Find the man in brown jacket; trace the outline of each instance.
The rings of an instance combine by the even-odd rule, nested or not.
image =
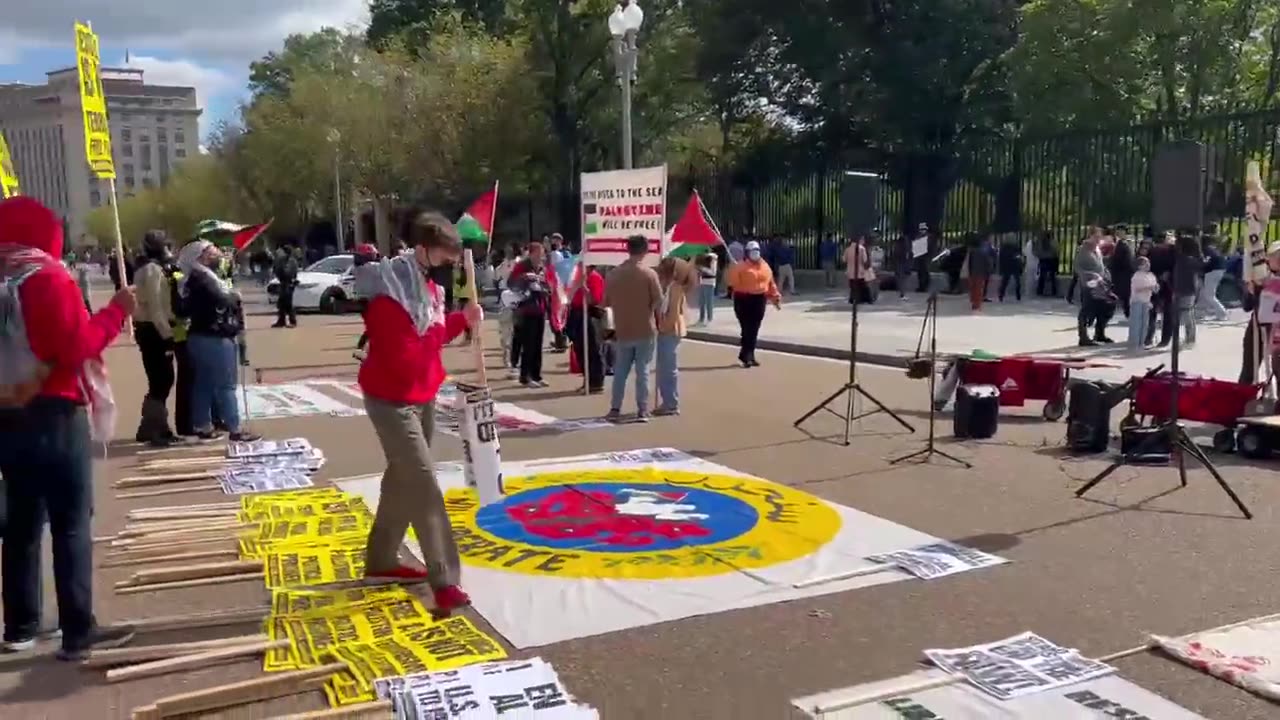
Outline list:
[[[660,262],[657,273],[661,292],[656,343],[656,367],[657,383],[660,401],[654,415],[679,415],[678,366],[678,350],[680,342],[686,333],[685,310],[688,296],[696,290],[698,277],[690,263],[679,258],[667,257]]]
[[[629,258],[607,275],[604,304],[612,309],[615,335],[615,353],[611,403],[606,419],[615,420],[620,417],[622,403],[625,396],[627,377],[634,368],[637,411],[636,421],[647,422],[649,418],[648,397],[648,369],[654,354],[656,328],[656,314],[661,305],[662,295],[657,273],[642,263],[648,251],[648,240],[642,236],[633,236],[628,239]]]

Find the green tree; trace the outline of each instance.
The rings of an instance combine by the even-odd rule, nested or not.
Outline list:
[[[287,94],[297,75],[312,72],[342,72],[351,66],[363,44],[360,37],[334,28],[327,27],[309,34],[293,34],[286,37],[280,52],[273,51],[250,64],[249,88],[255,97],[264,94],[279,96]]]
[[[468,22],[478,24],[491,34],[497,33],[506,16],[506,4],[504,0],[369,0],[370,22],[365,35],[369,44],[379,47],[402,38],[409,34],[419,39],[425,39],[434,24],[444,16],[456,14]]]

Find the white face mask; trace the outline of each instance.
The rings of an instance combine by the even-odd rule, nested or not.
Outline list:
[[[749,251],[748,254],[749,259],[753,260],[753,261],[761,259],[761,250],[754,250]]]

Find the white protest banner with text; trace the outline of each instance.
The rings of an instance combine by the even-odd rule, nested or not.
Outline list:
[[[254,419],[265,419],[319,415],[326,415],[344,417],[363,415],[363,410],[351,407],[304,384],[280,384],[278,385],[247,385],[244,389],[244,397],[240,399],[242,415]],[[247,407],[242,406],[247,400]]]
[[[667,169],[665,165],[656,167],[581,174],[581,198],[583,247],[582,260],[587,265],[616,266],[628,259],[627,244],[629,236],[643,236],[650,242],[646,264],[656,265],[666,251],[664,244],[666,215]]]
[[[1001,700],[1037,693],[1113,673],[1111,666],[1083,656],[1076,650],[1057,645],[1031,632],[1025,632],[1001,641],[963,648],[925,650],[924,655],[936,665],[949,673],[962,676],[976,687]]]
[[[921,579],[933,579],[971,570],[1007,563],[1006,559],[951,542],[942,541],[893,552],[874,555],[867,557],[871,561],[895,565]]]
[[[912,674],[795,699],[792,704],[805,716],[817,720],[1032,720],[1098,720],[1102,718],[1128,718],[1132,720],[1204,720],[1206,719],[1118,676],[1113,675],[1076,683],[1071,686],[1005,700],[996,699],[963,682],[916,691],[911,688],[936,683],[946,676],[939,670],[922,670]],[[881,697],[894,692],[900,692],[877,702],[857,703],[856,698]]]
[[[1181,637],[1152,636],[1160,648],[1182,662],[1222,680],[1274,701],[1280,701],[1280,620],[1246,625],[1225,630],[1196,633]]]

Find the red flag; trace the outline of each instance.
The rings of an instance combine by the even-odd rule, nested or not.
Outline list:
[[[245,227],[237,231],[232,234],[232,243],[236,252],[241,252],[265,232],[274,220],[269,220],[268,222]]]
[[[722,244],[723,240],[718,231],[709,223],[705,208],[696,190],[692,194],[682,216],[673,229],[670,239],[671,249],[668,255],[688,259],[712,251],[715,246]]]
[[[457,223],[459,234],[464,244],[473,245],[484,245],[490,242],[493,232],[498,194],[498,185],[495,181],[494,187],[475,200],[467,209],[459,219]]]

